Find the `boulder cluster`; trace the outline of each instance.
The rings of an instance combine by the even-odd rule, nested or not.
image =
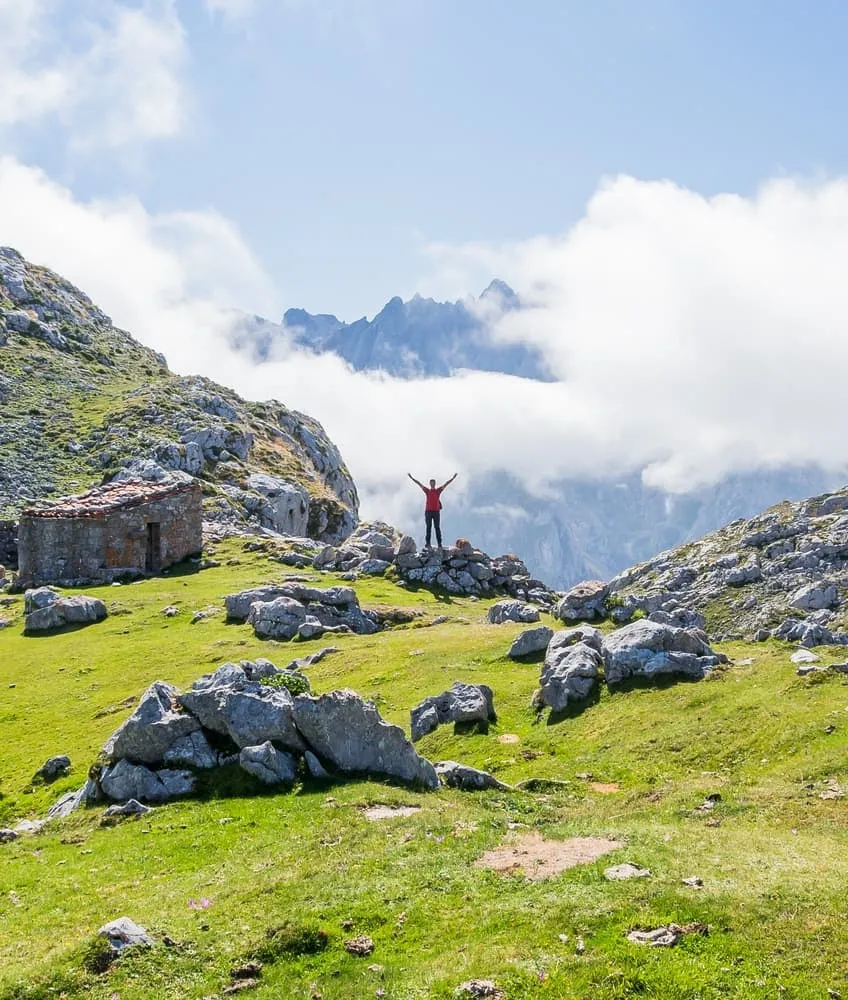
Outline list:
[[[317,638],[327,633],[345,632],[366,635],[375,633],[381,628],[382,620],[378,613],[361,609],[356,593],[351,587],[343,586],[316,588],[298,581],[276,584],[270,584],[229,595],[225,599],[227,617],[230,622],[246,622],[252,626],[257,638],[281,640]]]
[[[517,556],[509,554],[491,557],[461,538],[452,547],[419,549],[413,536],[401,534],[387,525],[379,523],[372,525],[362,524],[341,547],[327,545],[315,555],[312,564],[317,569],[375,575],[389,574],[401,582],[441,588],[449,594],[486,597],[504,594],[548,608],[555,603],[558,596],[541,581],[533,578],[526,566]]]
[[[554,632],[548,642],[538,690],[534,696],[534,702],[538,708],[547,706],[557,713],[575,702],[581,702],[593,695],[602,680],[611,686],[633,679],[654,679],[661,676],[679,676],[695,680],[704,678],[719,664],[727,662],[727,657],[710,649],[706,636],[700,629],[682,628],[646,619],[633,622],[605,636],[589,624]]]
[[[184,693],[163,681],[156,681],[144,692],[135,711],[107,740],[85,786],[56,803],[52,815],[66,815],[81,805],[97,801],[162,803],[195,792],[199,773],[234,763],[267,785],[291,786],[301,773],[324,779],[335,773],[387,777],[431,790],[440,784],[432,764],[418,755],[400,728],[384,722],[375,706],[350,690],[336,691],[318,696],[311,695],[306,677],[293,669],[278,670],[271,662],[263,660],[224,664],[213,673],[200,678]]]

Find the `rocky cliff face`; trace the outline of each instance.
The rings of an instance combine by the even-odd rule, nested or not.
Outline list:
[[[232,526],[263,527],[286,534],[304,534],[333,544],[345,539],[356,524],[358,509],[357,491],[338,450],[318,422],[275,401],[253,403],[204,378],[177,376],[169,371],[165,360],[121,330],[78,289],[46,269],[29,263],[9,247],[0,251],[0,517],[14,517],[26,501],[79,491],[118,476],[132,474],[155,478],[179,469],[204,482],[205,518]]]
[[[803,645],[848,644],[848,488],[802,501],[781,503],[752,518],[739,519],[697,541],[664,552],[621,573],[610,582],[607,605],[614,619],[624,622],[636,612],[673,611],[677,606],[704,612],[711,637],[720,638],[739,637],[761,639],[775,637],[799,641]]]

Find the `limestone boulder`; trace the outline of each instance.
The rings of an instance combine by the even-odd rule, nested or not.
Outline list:
[[[508,656],[513,659],[518,659],[544,651],[547,647],[554,634],[554,630],[547,626],[540,626],[524,630],[514,640],[508,652]]]
[[[570,703],[583,701],[591,695],[597,685],[604,666],[601,635],[595,628],[583,626],[577,628],[555,632],[548,645],[540,680],[540,687],[538,698],[555,712],[563,711]]]
[[[431,763],[419,756],[400,728],[385,722],[374,705],[351,691],[336,691],[316,697],[303,694],[294,699],[294,719],[298,730],[312,751],[321,759],[330,762],[340,771],[391,777],[431,789],[438,787],[438,779]]]
[[[487,686],[455,682],[450,689],[437,696],[428,697],[411,710],[411,735],[414,742],[436,729],[438,725],[448,723],[487,722],[496,720],[491,689]]]
[[[448,787],[459,789],[465,791],[480,791],[489,789],[504,790],[509,790],[510,786],[503,783],[487,772],[452,761],[443,761],[435,764],[435,770],[442,783]]]
[[[296,759],[290,754],[276,749],[269,740],[258,746],[244,747],[239,754],[239,763],[242,769],[267,785],[293,784],[296,778]]]
[[[269,740],[292,750],[302,750],[305,746],[295,726],[292,695],[286,689],[246,681],[242,686],[228,686],[194,689],[180,696],[179,703],[207,729],[227,736],[240,748],[260,745]]]
[[[39,779],[47,782],[51,782],[66,775],[70,769],[71,765],[70,757],[66,755],[58,755],[49,757],[42,766],[35,772],[34,779]]]
[[[136,799],[142,802],[164,802],[193,793],[197,782],[191,771],[170,769],[151,770],[143,765],[133,764],[123,759],[102,772],[100,779],[100,785],[105,796],[115,802],[124,802],[130,799]]]
[[[265,473],[252,473],[248,478],[248,488],[258,493],[264,500],[256,513],[261,524],[273,531],[285,535],[302,537],[307,535],[309,520],[309,494],[301,487]]]
[[[498,601],[491,606],[487,614],[487,620],[493,624],[501,624],[505,622],[513,622],[530,623],[539,621],[540,617],[539,610],[536,606],[512,599]]]
[[[564,596],[556,605],[554,612],[554,616],[565,622],[584,621],[590,621],[604,618],[606,614],[606,600],[609,594],[609,587],[604,582],[595,580],[580,583],[567,592]]]
[[[78,626],[91,624],[101,621],[107,617],[108,611],[104,602],[98,598],[82,595],[59,597],[52,591],[46,591],[55,598],[41,607],[37,607],[29,613],[25,613],[25,632],[32,633],[50,631],[74,625]],[[48,588],[39,588],[41,592]]]
[[[604,639],[605,676],[608,684],[616,684],[632,677],[650,678],[663,675],[678,675],[700,680],[727,657],[713,653],[703,632],[693,629],[682,629],[645,619],[625,626]]]
[[[819,581],[804,586],[796,590],[789,598],[789,606],[804,611],[812,612],[824,609],[830,609],[836,607],[840,601],[837,589],[833,583],[826,581]]]
[[[103,748],[104,755],[111,761],[126,759],[137,763],[156,764],[163,762],[167,750],[176,742],[200,729],[197,719],[180,708],[177,689],[163,681],[155,681],[143,694],[135,711],[109,738]]]
[[[137,947],[151,947],[154,943],[145,929],[127,917],[122,917],[106,924],[98,930],[98,936],[106,938],[116,957],[128,948]]]
[[[163,758],[165,764],[172,768],[186,767],[203,770],[218,766],[218,753],[212,748],[202,730],[198,730],[187,735],[179,738],[165,751]]]
[[[251,605],[247,620],[249,624],[253,626],[256,637],[264,639],[288,640],[294,637],[307,617],[306,606],[291,597],[281,596],[269,602],[257,602]]]

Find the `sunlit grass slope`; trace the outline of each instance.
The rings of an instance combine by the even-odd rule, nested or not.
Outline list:
[[[417,793],[378,782],[352,782],[268,795],[232,774],[201,799],[162,807],[139,821],[104,828],[97,808],[0,847],[0,998],[172,998],[221,996],[234,967],[260,949],[268,929],[286,924],[325,929],[328,947],[312,955],[280,951],[248,996],[264,998],[448,998],[463,979],[494,978],[509,998],[827,998],[829,989],[848,997],[848,808],[844,799],[820,799],[830,780],[848,785],[848,681],[837,673],[799,679],[783,645],[726,646],[732,665],[708,681],[603,693],[582,712],[553,722],[529,708],[540,665],[511,663],[504,655],[519,626],[488,626],[485,602],[445,599],[373,579],[356,584],[363,606],[397,605],[422,612],[413,624],[370,637],[331,637],[341,650],[308,670],[316,692],[347,686],[376,701],[384,717],[408,728],[408,708],[458,679],[492,685],[499,721],[487,734],[457,735],[447,726],[419,743],[423,755],[482,766],[510,784],[535,776],[564,782],[532,793]],[[224,594],[283,576],[283,567],[233,541],[218,548],[219,567],[125,586],[90,589],[112,608],[108,621],[79,631],[40,638],[22,636],[22,598],[0,610],[13,624],[0,632],[0,825],[42,813],[62,792],[80,785],[102,742],[130,710],[127,702],[158,677],[183,686],[223,661],[266,656],[279,665],[327,643],[278,644],[257,641],[248,626],[224,624]],[[575,835],[614,836],[624,849],[544,882],[497,875],[472,864],[484,851],[530,828],[552,839]],[[160,943],[150,951],[127,956],[102,976],[85,970],[85,952],[99,925],[125,914],[147,927]],[[702,920],[710,933],[686,937],[676,948],[652,950],[626,941],[628,929]],[[49,787],[30,784],[47,755],[69,753],[73,774]],[[361,807],[374,803],[411,803],[421,810],[407,818],[368,822]],[[608,883],[603,868],[627,859],[652,869],[651,879]],[[369,959],[348,956],[342,941],[359,933],[371,935],[376,947]],[[712,812],[696,811],[708,793],[722,796]],[[704,880],[700,891],[681,884],[695,874]],[[193,625],[194,610],[220,609]],[[174,619],[160,613],[170,603],[182,610]],[[188,901],[204,898],[209,907],[193,910]]]

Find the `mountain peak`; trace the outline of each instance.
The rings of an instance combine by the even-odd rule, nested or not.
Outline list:
[[[516,292],[503,280],[495,278],[489,284],[482,292],[479,297],[480,300],[487,300],[494,299],[500,302],[504,308],[518,308],[520,305],[520,300]]]

